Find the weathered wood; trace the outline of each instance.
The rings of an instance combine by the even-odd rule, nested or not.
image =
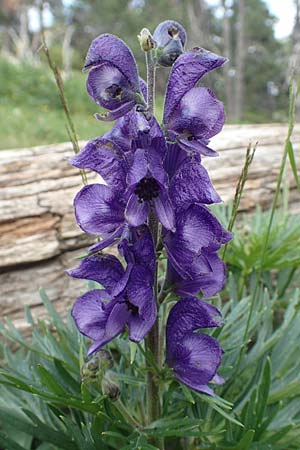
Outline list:
[[[43,286],[62,313],[66,312],[68,305],[72,303],[84,285],[83,281],[70,279],[65,275],[64,270],[76,264],[75,258],[82,254],[87,246],[94,242],[94,236],[84,235],[75,222],[72,203],[75,195],[82,185],[79,171],[68,164],[68,158],[72,156],[72,149],[70,143],[28,149],[0,151],[0,294],[1,316],[10,315],[19,327],[26,328],[23,316],[23,306],[30,303],[34,317],[39,317],[44,314],[38,293],[39,287]],[[255,158],[249,173],[249,177],[241,204],[241,211],[251,211],[256,205],[269,206],[275,189],[287,127],[282,125],[244,125],[242,126],[227,126],[221,134],[212,140],[212,146],[221,153],[219,158],[206,158],[202,161],[208,170],[216,188],[225,202],[232,200],[236,186],[244,161],[245,152],[249,141],[259,142]],[[300,202],[291,171],[287,170],[286,179],[290,187],[290,201],[292,209],[299,211]],[[300,146],[300,127],[295,130],[293,139],[296,148]],[[92,173],[88,175],[90,181],[95,182],[99,180],[98,175]]]

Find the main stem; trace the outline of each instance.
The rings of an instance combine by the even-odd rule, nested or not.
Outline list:
[[[147,400],[148,422],[150,423],[160,418],[161,416],[161,405],[159,387],[157,380],[157,375],[150,368],[147,373],[147,390],[146,392]],[[147,94],[147,112],[150,117],[154,115],[155,103],[154,94],[155,96],[155,75],[156,65],[149,52],[146,52],[147,74],[147,85],[148,89]],[[159,323],[158,317],[152,329],[146,339],[146,349],[151,352],[155,360],[156,366],[160,369],[161,360],[159,353]],[[155,250],[159,240],[159,229],[158,222],[155,211],[152,207],[149,216],[149,226],[152,236]],[[156,264],[154,282],[154,292],[157,309],[159,308],[158,299],[158,279],[157,272],[158,268],[157,251],[156,252]],[[153,443],[157,445],[162,450],[164,449],[164,442],[162,438],[154,438]]]

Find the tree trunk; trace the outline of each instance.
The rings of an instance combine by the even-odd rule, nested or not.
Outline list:
[[[237,122],[241,121],[243,117],[244,86],[244,80],[245,58],[246,51],[245,34],[245,0],[238,0],[238,14],[237,29],[236,64],[236,79],[235,112],[234,117]]]
[[[231,29],[230,16],[229,14],[230,10],[227,5],[226,0],[222,0],[223,14],[223,55],[229,59],[228,63],[224,65],[225,85],[226,107],[226,111],[228,120],[231,121],[233,117],[233,80],[231,74],[231,64],[232,64],[231,60],[232,56],[231,41]]]

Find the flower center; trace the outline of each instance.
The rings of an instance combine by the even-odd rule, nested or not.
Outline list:
[[[156,180],[152,177],[144,177],[138,184],[135,189],[134,193],[139,197],[139,202],[141,203],[143,202],[152,200],[154,198],[158,197],[160,191],[160,187]]]
[[[122,97],[123,92],[121,87],[120,86],[116,84],[112,84],[112,85],[105,89],[105,91],[108,95],[110,98],[117,99],[121,99]]]
[[[126,294],[125,303],[127,307],[128,311],[132,312],[133,315],[138,315],[139,311],[139,308],[131,303],[130,302],[127,295]]]

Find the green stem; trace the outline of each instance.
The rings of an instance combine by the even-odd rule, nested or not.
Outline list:
[[[148,423],[155,421],[161,417],[161,406],[160,391],[157,376],[152,370],[148,370],[147,375],[147,382],[146,395],[147,401]],[[155,105],[155,75],[156,65],[150,52],[146,52],[147,74],[147,85],[148,89],[147,94],[147,112],[150,117],[154,115]],[[159,253],[157,249],[160,238],[159,233],[159,226],[155,211],[152,207],[149,216],[149,226],[152,236],[156,253],[156,264],[154,282],[154,293],[158,311],[159,310],[158,295],[158,255]],[[160,342],[159,331],[159,321],[157,316],[157,319],[145,341],[147,351],[151,352],[158,367],[161,368]],[[159,449],[164,450],[164,439],[162,438],[154,437],[152,441]]]
[[[142,431],[143,429],[142,425],[134,419],[134,418],[128,411],[128,410],[121,401],[120,398],[113,403],[114,405],[118,410],[127,422],[128,423],[135,429]]]

